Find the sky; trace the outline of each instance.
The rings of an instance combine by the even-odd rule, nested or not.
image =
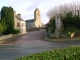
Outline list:
[[[47,18],[47,13],[50,9],[56,7],[54,6],[58,6],[66,3],[68,4],[71,3],[75,3],[80,2],[80,0],[0,0],[0,11],[2,7],[5,6],[9,6],[13,7],[14,11],[16,11],[16,13],[20,13],[22,18],[25,20],[32,19],[34,19],[34,10],[37,8],[39,8],[41,16],[41,22],[42,20],[43,24],[46,24],[49,20],[48,16]]]

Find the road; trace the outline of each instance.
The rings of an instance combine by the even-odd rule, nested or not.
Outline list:
[[[16,58],[20,58],[22,56],[26,56],[33,53],[37,53],[42,52],[47,50],[51,50],[57,48],[62,48],[67,46],[80,45],[80,41],[70,41],[58,42],[54,42],[44,41],[43,36],[44,32],[42,29],[41,31],[37,31],[31,32],[26,35],[24,35],[15,39],[15,42],[14,40],[10,41],[10,40],[6,42],[4,42],[4,43],[0,45],[0,60],[14,60]]]

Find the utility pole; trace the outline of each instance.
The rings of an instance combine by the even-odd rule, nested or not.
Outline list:
[[[78,19],[79,17],[79,10],[77,10],[78,14]]]
[[[76,14],[76,4],[75,6],[75,16]]]

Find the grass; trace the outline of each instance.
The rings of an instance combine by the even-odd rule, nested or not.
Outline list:
[[[35,54],[33,54],[23,57],[16,59],[17,60],[80,60],[80,46],[70,46],[72,47],[68,47],[59,49],[51,50],[39,53]]]

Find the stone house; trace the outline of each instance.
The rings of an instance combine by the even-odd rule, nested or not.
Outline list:
[[[25,21],[21,18],[21,14],[16,14],[16,11],[14,11],[14,28],[16,29],[20,29],[20,34],[25,34],[26,32],[26,25]]]
[[[26,20],[26,23],[27,29],[38,28],[43,27],[43,23],[42,23],[40,14],[40,10],[37,8],[36,10],[35,8],[34,15],[34,19],[32,19]]]

